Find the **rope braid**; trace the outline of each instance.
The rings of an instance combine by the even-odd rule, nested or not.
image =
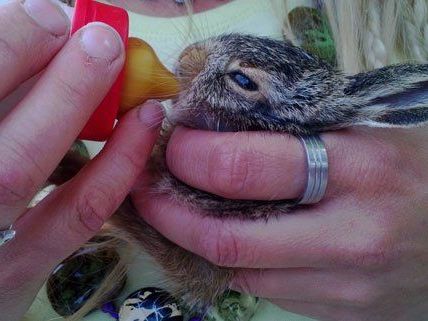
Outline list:
[[[327,14],[336,45],[339,66],[345,73],[357,73],[384,66],[388,64],[408,62],[426,63],[428,59],[428,0],[397,0],[393,1],[375,0],[322,0],[323,8]]]
[[[363,32],[362,9],[363,1],[347,0],[324,0],[322,2],[323,8],[326,12],[336,46],[336,52],[338,67],[346,73],[353,74],[360,72],[365,69],[361,43],[361,33]]]
[[[365,61],[365,65],[366,69],[370,69],[379,68],[386,66],[388,61],[387,56],[387,52],[382,38],[381,29],[382,28],[381,21],[380,5],[378,0],[366,0],[367,8],[367,18],[366,16],[367,24],[366,22],[367,28],[363,42],[363,49]]]
[[[428,7],[427,0],[414,0],[412,5],[406,13],[405,18],[405,25],[407,45],[408,50],[411,57],[418,62],[423,63],[427,61],[428,55]]]

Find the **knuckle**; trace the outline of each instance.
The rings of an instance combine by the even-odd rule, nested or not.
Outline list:
[[[16,58],[20,56],[19,52],[18,51],[14,49],[14,47],[10,42],[5,36],[0,34],[0,60],[5,63],[13,62]]]
[[[241,192],[245,183],[248,170],[248,164],[244,159],[242,152],[235,146],[226,145],[224,146],[216,146],[213,150],[209,158],[208,172],[210,177],[211,184],[215,192],[224,196],[236,194]]]
[[[60,93],[62,100],[63,98],[63,103],[76,109],[81,108],[83,103],[86,101],[89,94],[85,81],[74,82],[70,80],[64,78],[64,77],[59,76],[55,78],[56,83],[55,85],[58,89],[57,93]]]
[[[342,290],[339,295],[339,300],[341,304],[342,304],[360,309],[368,309],[377,306],[381,302],[383,297],[382,293],[379,289],[372,280],[371,282],[363,282],[358,284],[352,283],[352,286],[349,286]]]
[[[126,152],[122,151],[115,156],[114,163],[119,169],[124,170],[124,168],[127,172],[134,173],[138,173],[141,171],[142,167],[142,162],[141,155],[137,155],[139,154],[132,151],[128,152]],[[126,175],[123,176],[127,177]]]
[[[238,146],[230,144],[225,144],[227,145],[216,146],[210,155],[208,169],[209,177],[212,187],[217,194],[227,197],[235,197],[244,193],[250,188],[254,188],[253,183],[255,182],[255,178],[260,175],[261,166],[259,166],[259,157],[253,153],[242,149]]]
[[[46,175],[42,170],[39,164],[35,161],[34,156],[35,152],[30,148],[16,139],[4,136],[0,140],[1,152],[3,157],[0,161],[0,204],[8,206],[18,203],[29,201],[33,195],[37,192],[38,182],[43,180]]]
[[[393,144],[385,142],[371,154],[371,163],[368,170],[373,183],[376,184],[381,185],[383,191],[387,190],[394,189],[400,184],[396,184],[400,179],[399,175],[400,171],[399,170],[402,166],[402,156],[398,147]]]
[[[0,165],[0,205],[8,206],[12,206],[20,203],[28,201],[36,191],[36,185],[31,174],[22,168],[18,168],[17,166],[7,166]]]
[[[385,271],[390,270],[399,257],[399,255],[392,249],[390,237],[380,235],[376,237],[368,239],[365,245],[358,249],[351,251],[350,252],[352,256],[353,265],[363,269],[371,270],[376,271]]]
[[[9,302],[11,297],[18,297],[21,295],[23,287],[34,279],[29,278],[28,274],[24,272],[25,266],[23,269],[5,270],[2,271],[2,279],[0,285],[0,304],[3,304]],[[29,273],[32,273],[31,269],[27,269]]]
[[[397,163],[401,162],[402,156],[402,152],[400,152],[400,148],[391,142],[385,142],[383,141],[381,146],[378,150],[379,153],[377,155],[379,163],[387,164],[386,165],[386,167],[395,167]]]
[[[344,172],[341,172],[342,177],[340,178],[342,186],[344,184],[353,190],[356,188],[364,195],[369,194],[378,196],[391,193],[396,193],[403,185],[397,182],[402,182],[402,170],[405,160],[401,149],[396,143],[374,138],[366,138],[371,144],[365,144],[361,146],[361,150],[352,158],[348,158],[349,166],[344,168]]]
[[[83,101],[85,101],[87,94],[85,87],[78,83],[74,83],[61,77],[57,77],[57,86],[59,87],[59,91],[62,95],[63,99],[64,99],[66,104],[77,109],[77,108],[81,107],[80,104]]]
[[[236,275],[233,281],[233,286],[239,290],[239,292],[240,292],[257,296],[261,295],[260,294],[260,287],[262,276],[263,271],[261,269],[260,271],[253,273],[247,273],[243,272]]]
[[[78,196],[75,209],[76,215],[74,215],[75,219],[72,219],[70,229],[79,234],[84,234],[84,236],[91,235],[99,230],[105,221],[116,209],[118,203],[115,199],[114,195],[104,187],[97,186],[93,186],[88,189],[88,191]]]
[[[209,261],[215,265],[219,266],[228,267],[232,267],[236,266],[240,263],[239,242],[236,237],[230,232],[224,229],[214,228],[209,228],[207,233],[202,233],[202,238],[200,242],[202,249],[202,253],[205,253],[205,258]]]
[[[392,181],[396,181],[397,176],[398,170],[402,165],[402,155],[398,147],[393,144],[389,144],[385,143],[383,147],[377,155],[377,159],[375,163],[385,174],[382,176],[384,181],[387,180],[386,183],[389,183],[392,179]],[[375,168],[372,169],[375,171]]]

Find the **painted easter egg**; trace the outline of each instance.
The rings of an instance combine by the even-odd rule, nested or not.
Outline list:
[[[61,316],[68,316],[79,310],[99,286],[107,274],[119,260],[119,256],[116,252],[111,250],[93,251],[86,252],[84,249],[77,252],[57,266],[49,278],[47,284],[47,292],[49,300],[54,310]],[[122,280],[110,296],[112,298],[116,297],[124,286],[125,280]]]
[[[176,300],[171,297],[169,293],[161,289],[153,287],[148,287],[139,290],[131,294],[125,301],[120,308],[119,317],[119,321],[183,321],[183,316],[180,308]]]
[[[257,310],[259,298],[254,297],[246,294],[242,294],[235,291],[228,291],[220,298],[217,304],[216,309],[221,317],[226,321],[246,321],[250,320]]]

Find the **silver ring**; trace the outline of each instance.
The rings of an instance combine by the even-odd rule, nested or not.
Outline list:
[[[0,230],[0,246],[1,246],[7,243],[13,239],[14,239],[16,235],[16,231],[14,229],[13,231],[12,224],[8,229],[4,230]]]
[[[328,180],[328,161],[327,152],[324,144],[319,135],[312,135],[308,136],[300,136],[300,140],[304,147],[307,159],[307,171],[308,171],[306,188],[302,197],[298,200],[297,204],[314,204],[319,202],[324,196],[326,191]]]

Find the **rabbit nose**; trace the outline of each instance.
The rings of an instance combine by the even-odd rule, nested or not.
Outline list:
[[[191,62],[205,62],[205,61],[207,57],[207,53],[206,48],[199,44],[195,44],[190,46],[183,50],[184,51],[180,54],[179,61],[181,63],[193,61]]]
[[[205,66],[208,54],[206,49],[199,45],[193,45],[186,48],[181,54],[178,60],[177,76],[179,76],[181,82],[184,81],[184,83],[188,84],[202,71]]]

